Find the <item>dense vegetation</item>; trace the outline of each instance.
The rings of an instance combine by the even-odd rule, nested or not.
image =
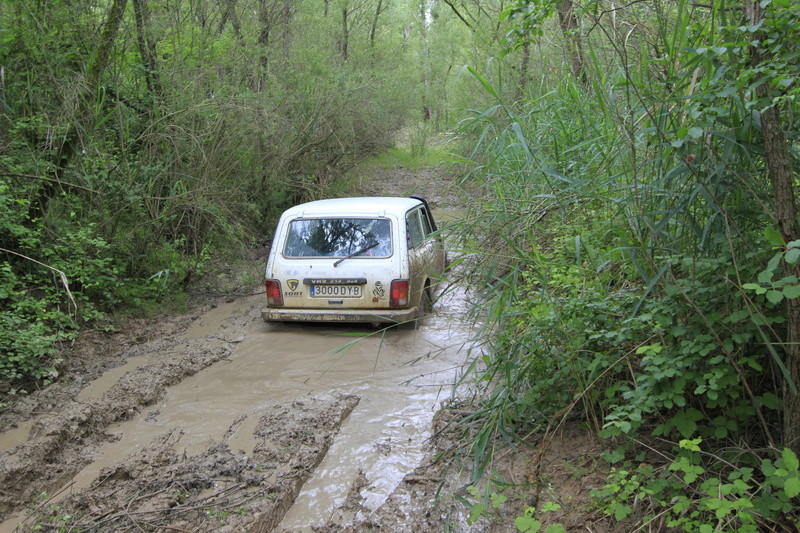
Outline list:
[[[112,312],[140,310],[158,301],[176,299],[214,267],[214,259],[268,232],[275,214],[291,202],[330,194],[354,160],[386,148],[399,127],[416,125],[416,147],[435,129],[455,128],[464,143],[465,180],[483,192],[462,229],[466,248],[488,253],[470,274],[490,302],[486,332],[490,349],[476,367],[479,381],[489,385],[482,410],[473,418],[476,473],[488,466],[495,444],[549,429],[576,415],[608,441],[611,470],[607,485],[595,493],[599,508],[625,525],[695,531],[798,528],[800,425],[800,244],[794,188],[797,184],[800,14],[791,0],[641,1],[618,5],[604,0],[423,0],[405,3],[385,0],[151,0],[31,1],[0,0],[0,379],[15,386],[51,378],[58,371],[57,344]],[[533,509],[518,526],[534,531],[537,514]]]
[[[489,350],[481,377],[492,386],[475,423],[474,450],[479,469],[489,462],[495,436],[510,440],[555,427],[576,413],[608,441],[611,470],[607,485],[594,494],[607,514],[634,527],[713,531],[795,530],[800,527],[798,462],[800,421],[798,405],[798,263],[800,247],[794,191],[797,181],[800,11],[790,2],[636,2],[617,7],[605,2],[520,2],[508,8],[510,46],[529,47],[538,67],[521,98],[492,73],[474,72],[493,102],[463,121],[463,128],[475,137],[473,157],[477,164],[469,180],[484,187],[486,198],[465,235],[490,235],[498,253],[493,263],[478,269],[491,298]],[[546,45],[561,32],[562,53]]]

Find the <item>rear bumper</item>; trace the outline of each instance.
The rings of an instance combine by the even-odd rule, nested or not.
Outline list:
[[[270,322],[296,321],[317,322],[382,323],[400,323],[410,321],[417,317],[418,311],[417,306],[409,309],[394,310],[378,309],[373,311],[365,310],[356,310],[334,309],[327,310],[315,309],[301,309],[267,308],[262,311],[262,316],[265,321]]]

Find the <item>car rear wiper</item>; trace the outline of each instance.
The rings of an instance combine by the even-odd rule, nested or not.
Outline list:
[[[334,262],[333,266],[335,267],[347,259],[351,258],[358,255],[370,250],[374,248],[380,244],[379,242],[375,242],[358,250]]]

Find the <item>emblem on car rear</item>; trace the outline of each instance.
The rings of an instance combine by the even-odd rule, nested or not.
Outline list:
[[[295,279],[289,279],[288,281],[287,279],[287,284],[288,288],[292,291],[294,291],[298,288],[299,280]]]
[[[380,281],[377,281],[374,286],[373,293],[376,298],[383,298],[385,295],[385,289]]]

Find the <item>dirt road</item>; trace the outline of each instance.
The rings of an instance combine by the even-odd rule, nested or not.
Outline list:
[[[416,328],[379,331],[360,326],[300,325],[267,325],[259,317],[264,295],[249,295],[181,317],[174,317],[113,336],[86,336],[76,353],[88,361],[82,370],[8,408],[0,417],[0,516],[0,531],[34,529],[133,531],[296,531],[395,528],[404,515],[428,512],[407,497],[404,511],[396,499],[384,505],[404,478],[422,463],[435,412],[450,396],[453,383],[465,362],[469,336],[463,289],[450,287],[435,305],[435,312]],[[404,181],[413,192],[431,195],[431,179],[424,182]],[[434,205],[434,212],[446,215],[446,207]],[[427,178],[443,180],[439,173],[426,173]]]

